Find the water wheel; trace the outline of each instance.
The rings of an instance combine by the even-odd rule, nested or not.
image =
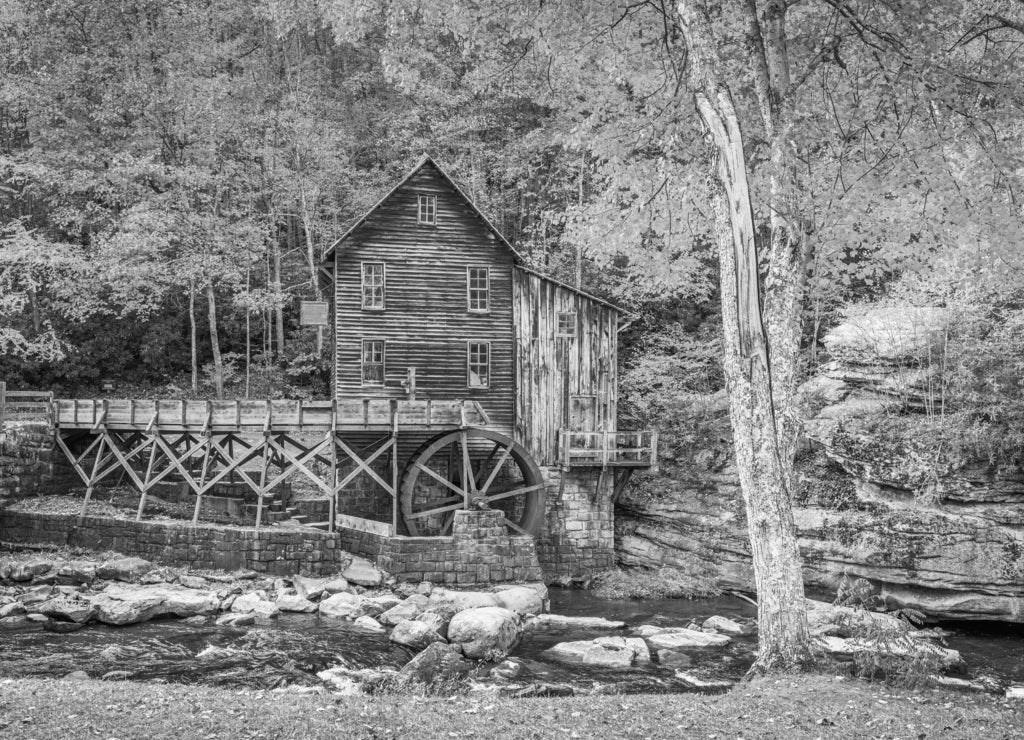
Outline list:
[[[485,429],[468,428],[442,433],[428,440],[414,453],[404,470],[400,487],[400,501],[403,518],[410,536],[440,536],[451,534],[455,511],[470,508],[488,508],[502,510],[509,533],[536,535],[540,533],[544,515],[545,482],[541,471],[525,448],[503,434]]]

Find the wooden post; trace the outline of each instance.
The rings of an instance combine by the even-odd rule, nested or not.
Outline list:
[[[336,519],[338,488],[338,468],[336,435],[337,431],[337,399],[333,398],[331,408],[331,422],[329,434],[331,451],[330,476],[332,492],[329,501],[329,514],[328,531],[332,533],[336,532]]]
[[[6,399],[6,381],[0,381],[0,428],[2,428],[4,420],[4,415]]]
[[[105,431],[100,438],[91,475],[88,482],[85,496],[78,520],[80,524],[86,513],[96,481],[96,477],[99,471],[103,455],[103,450],[105,441]]]
[[[398,485],[398,424],[397,401],[392,410],[392,434],[390,456],[391,454],[392,482],[392,523],[391,536],[397,535],[398,513],[398,498],[399,494]]]
[[[136,521],[140,521],[144,511],[147,495],[155,465],[155,460],[158,446],[155,436],[151,436],[151,441],[152,447],[142,491],[141,490],[140,500],[137,512]]]

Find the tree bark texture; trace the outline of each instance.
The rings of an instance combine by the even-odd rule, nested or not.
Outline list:
[[[724,68],[717,50],[705,2],[701,0],[679,0],[678,9],[689,54],[690,80],[696,106],[713,147],[716,175],[710,179],[720,266],[724,345],[724,369],[729,395],[737,465],[746,507],[758,599],[759,657],[751,671],[757,672],[799,665],[810,656],[800,557],[792,511],[792,445],[787,442],[788,431],[779,419],[795,418],[792,390],[787,387],[795,381],[799,346],[783,335],[795,327],[799,338],[799,287],[785,283],[791,276],[785,271],[773,286],[779,298],[770,300],[762,316],[759,292],[754,220],[741,130],[731,91],[717,73]],[[788,388],[782,395],[776,393],[776,379]]]
[[[217,399],[223,398],[223,381],[224,377],[222,356],[220,350],[216,311],[216,303],[214,286],[211,281],[206,287],[209,308],[208,312],[210,336],[214,367],[213,377]]]

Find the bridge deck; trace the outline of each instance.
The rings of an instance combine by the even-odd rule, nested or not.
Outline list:
[[[61,399],[53,401],[54,423],[61,429],[95,430],[102,427],[123,430],[173,432],[232,432],[284,431],[295,432],[358,431],[388,431],[398,428],[427,430],[490,425],[490,419],[478,402],[457,400],[423,401],[363,398],[340,400],[267,400],[251,401]]]

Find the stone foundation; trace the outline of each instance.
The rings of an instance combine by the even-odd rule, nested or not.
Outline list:
[[[53,428],[47,421],[5,421],[0,432],[0,508],[16,500],[27,496],[63,492],[80,481],[59,449],[55,449]]]
[[[612,498],[613,476],[609,470],[602,481],[599,468],[576,468],[564,472],[555,466],[541,469],[550,484],[548,489],[544,531],[536,543],[538,556],[546,578],[552,580],[561,577],[586,577],[613,567],[615,561],[614,546],[614,522]]]
[[[0,542],[9,545],[46,545],[78,547],[101,551],[108,550],[141,557],[166,565],[186,565],[192,568],[231,570],[246,568],[259,572],[277,575],[305,574],[312,575],[331,574],[343,569],[352,557],[342,549],[341,534],[264,528],[257,532],[251,528],[215,526],[190,527],[186,525],[85,516],[80,523],[76,515],[60,515],[6,510],[0,513]]]

